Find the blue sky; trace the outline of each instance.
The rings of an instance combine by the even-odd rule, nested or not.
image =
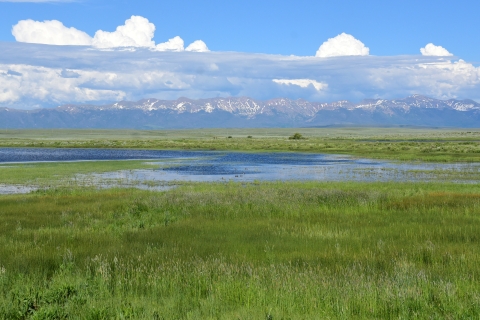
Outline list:
[[[123,0],[83,0],[72,2],[45,2],[41,3],[0,2],[0,41],[14,41],[10,28],[20,20],[31,19],[40,21],[47,20],[59,20],[69,27],[74,27],[93,35],[98,29],[112,31],[132,15],[141,15],[156,25],[155,41],[161,42],[178,35],[188,41],[202,38],[214,51],[232,51],[293,55],[312,55],[324,41],[343,32],[351,34],[366,44],[374,55],[390,55],[419,54],[419,48],[431,42],[444,47],[456,55],[466,60],[480,62],[480,30],[478,26],[478,13],[480,9],[480,2],[470,0],[448,1],[411,0],[393,1],[364,0],[360,1],[344,1],[298,0],[292,1],[270,0],[210,0],[206,1],[186,0],[167,1]]]
[[[0,105],[26,108],[50,106],[66,103],[98,102],[149,97],[171,99],[181,96],[196,98],[214,96],[245,95],[265,99],[281,96],[322,101],[341,99],[360,100],[364,98],[395,98],[415,93],[424,94],[439,98],[480,98],[480,37],[478,25],[479,1],[451,1],[310,1],[306,0],[288,1],[257,0],[165,1],[86,0],[41,2],[4,1],[0,0],[0,77],[0,86]],[[125,52],[126,42],[110,42],[115,35],[105,34],[110,44],[95,38],[96,31],[113,32],[133,16],[145,18],[140,29],[150,24],[154,25],[154,38],[135,42],[130,53]],[[46,20],[57,20],[66,28],[74,27],[85,41],[76,43],[65,43],[71,35],[52,40],[61,45],[51,45],[50,39],[59,35],[51,29],[38,27]],[[343,33],[350,37],[337,38],[337,43],[325,48],[323,56],[316,52],[323,43]],[[193,46],[190,51],[206,51],[207,45],[210,52],[184,52],[194,40],[202,40],[205,46]],[[55,65],[39,55],[40,51],[59,57]],[[124,81],[111,80],[131,76],[139,78],[135,87]],[[177,36],[184,40],[161,48],[156,46]],[[340,42],[358,49],[341,54]],[[435,46],[423,56],[419,50],[430,43]],[[75,45],[87,43],[95,48],[94,52]],[[58,93],[31,94],[35,88],[38,92],[58,90]],[[49,77],[45,78],[38,76],[40,68]],[[11,33],[14,25],[18,25],[16,37]],[[49,46],[39,46],[20,42],[35,42]],[[110,80],[101,79],[107,72],[112,76]],[[25,53],[13,58],[15,50]],[[150,62],[155,59],[168,61],[164,63]],[[139,62],[146,56],[150,63]],[[449,53],[445,58],[438,55],[443,52]],[[183,52],[171,53],[174,47]],[[18,23],[32,19],[32,23]],[[39,36],[39,32],[52,33]],[[149,75],[154,69],[156,76]],[[93,62],[85,64],[87,58]]]

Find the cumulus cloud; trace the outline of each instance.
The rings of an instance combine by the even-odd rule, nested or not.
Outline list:
[[[208,52],[209,50],[206,44],[201,40],[197,40],[192,43],[185,49],[186,51],[197,52]]]
[[[103,48],[122,47],[154,47],[155,45],[153,40],[155,29],[155,25],[145,18],[140,16],[132,16],[131,18],[126,20],[124,25],[118,26],[114,32],[109,32],[100,30],[95,33],[92,43],[95,47]]]
[[[69,28],[64,26],[62,22],[55,20],[49,20],[41,22],[30,20],[19,21],[12,29],[12,34],[18,42],[36,43],[56,45],[92,45],[92,38],[84,32],[72,27]]]
[[[71,27],[64,26],[62,22],[55,20],[44,21],[22,20],[12,27],[12,34],[18,42],[34,43],[56,45],[85,45],[103,49],[124,47],[135,48],[148,48],[159,51],[169,51],[180,52],[185,50],[195,52],[208,52],[209,50],[206,44],[201,40],[195,41],[185,49],[183,39],[178,36],[170,39],[166,42],[157,44],[153,41],[154,34],[156,29],[155,25],[145,18],[140,16],[131,16],[131,18],[127,19],[124,25],[118,26],[115,31],[111,32],[98,30],[93,37],[84,32]]]
[[[272,81],[279,84],[286,85],[293,85],[298,86],[304,88],[308,88],[310,85],[318,91],[320,91],[325,89],[329,86],[325,83],[317,82],[318,81],[307,79],[290,79],[292,80],[284,79],[273,79]]]
[[[177,52],[184,51],[184,43],[183,39],[178,36],[175,37],[170,39],[167,42],[158,44],[155,48],[158,51],[170,51]]]
[[[358,40],[351,35],[343,33],[333,38],[330,38],[321,45],[316,53],[316,57],[326,57],[349,56],[364,56],[369,55],[369,48],[365,46],[362,42]]]
[[[454,56],[450,52],[441,46],[437,46],[432,43],[430,43],[425,46],[425,47],[420,49],[421,54],[425,56]]]

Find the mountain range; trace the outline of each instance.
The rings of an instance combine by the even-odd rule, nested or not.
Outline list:
[[[332,126],[415,126],[438,127],[480,127],[480,104],[472,100],[440,100],[418,95],[414,95],[406,98],[390,100],[380,99],[369,99],[356,103],[341,101],[328,103],[310,102],[302,99],[294,100],[281,98],[264,101],[244,97],[216,98],[195,100],[184,98],[172,100],[145,99],[135,102],[124,101],[106,105],[65,105],[54,108],[47,108],[28,110],[21,110],[4,107],[0,107],[0,128],[100,128],[111,129],[115,128],[150,129],[168,129],[242,127],[309,127]]]

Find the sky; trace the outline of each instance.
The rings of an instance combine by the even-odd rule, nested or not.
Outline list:
[[[364,0],[360,1],[282,0],[176,1],[78,0],[74,1],[0,0],[0,106],[28,109],[72,103],[106,103],[121,100],[136,100],[144,98],[175,99],[180,97],[197,98],[248,96],[258,99],[268,99],[282,97],[327,102],[339,100],[359,101],[368,98],[390,99],[420,94],[442,99],[473,99],[480,102],[480,30],[477,25],[480,1],[384,1]]]

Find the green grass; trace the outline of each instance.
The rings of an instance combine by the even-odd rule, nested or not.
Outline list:
[[[216,150],[245,151],[259,152],[287,151],[354,155],[361,157],[407,161],[460,162],[480,162],[480,130],[472,129],[414,129],[392,128],[314,128],[310,129],[222,129],[145,131],[125,130],[12,130],[0,131],[0,147],[40,147],[67,148],[110,148],[157,149]],[[288,139],[295,133],[300,133],[305,139]]]
[[[129,160],[125,161],[97,161],[75,162],[57,162],[35,163],[4,164],[0,165],[0,184],[31,185],[42,187],[65,185],[74,185],[78,184],[74,178],[80,174],[86,175],[92,173],[98,173],[123,170],[158,168],[160,161],[155,161],[156,165],[143,160]]]
[[[480,190],[478,185],[410,183],[260,183],[188,184],[167,192],[154,192],[120,189],[103,190],[62,188],[25,195],[0,196],[0,318],[9,319],[254,319],[411,319],[474,319],[480,317]]]

